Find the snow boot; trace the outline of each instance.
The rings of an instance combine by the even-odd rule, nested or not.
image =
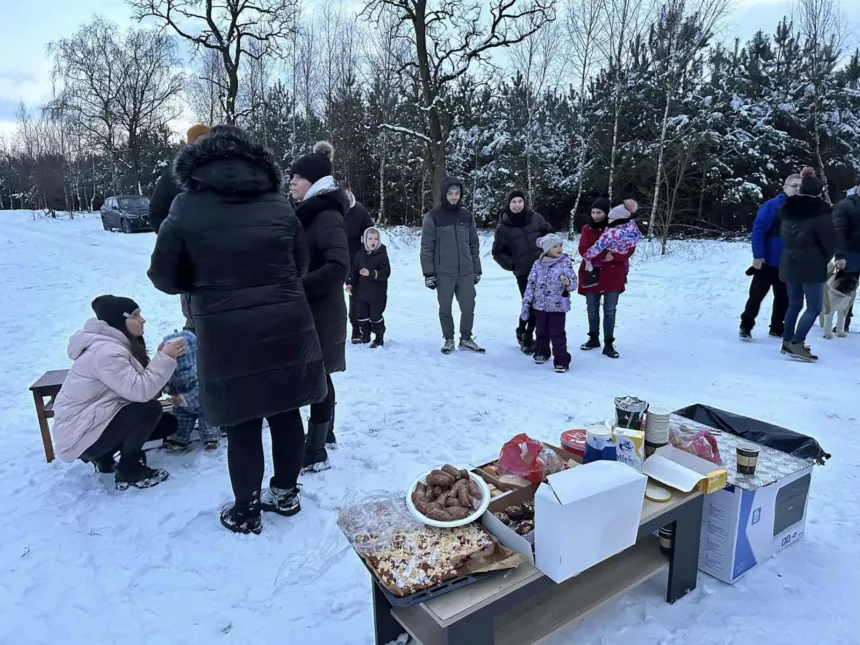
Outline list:
[[[213,451],[218,449],[219,445],[219,440],[215,439],[211,439],[213,440],[208,440],[204,442],[204,449],[207,451]]]
[[[789,344],[788,355],[793,359],[804,362],[818,362],[818,356],[812,354],[810,348],[801,343],[793,343],[795,342]]]
[[[607,338],[602,353],[606,356],[610,358],[615,359],[619,358],[619,354],[615,348],[614,344],[615,340],[614,338]]]
[[[786,341],[782,340],[781,348],[780,353],[782,354],[786,354],[790,353],[790,343]]]
[[[589,339],[583,344],[579,347],[583,351],[589,351],[593,349],[597,349],[601,348],[601,343],[599,338],[599,334],[589,334]]]
[[[153,469],[146,466],[138,461],[127,467],[121,463],[117,465],[115,473],[115,489],[119,491],[124,491],[131,487],[142,489],[154,487],[164,481],[169,477],[169,473],[165,470],[161,469]]]
[[[743,341],[752,341],[751,331],[746,328],[743,324],[741,324],[738,331],[739,339]]]
[[[535,345],[533,335],[527,332],[525,332],[522,337],[522,341],[520,345],[521,351],[525,354],[530,356],[534,354],[535,350]]]
[[[116,464],[113,453],[109,453],[96,458],[92,458],[84,454],[80,459],[86,463],[90,463],[94,467],[96,474],[112,474],[115,472]]]
[[[371,341],[371,328],[370,321],[360,321],[360,336],[357,344],[369,344]]]
[[[560,365],[556,365],[555,364],[554,369],[556,373],[565,373],[569,371],[569,367],[568,366]]]
[[[263,511],[276,513],[288,517],[297,514],[301,509],[301,503],[300,488],[297,486],[291,489],[283,489],[272,487],[263,490],[261,496],[261,506]]]
[[[241,505],[234,502],[228,503],[222,507],[220,515],[220,520],[223,526],[234,533],[259,535],[262,529],[260,495],[257,491],[250,503]]]
[[[162,449],[165,453],[176,454],[180,454],[186,452],[190,446],[190,442],[185,443],[168,438],[163,440]]]
[[[384,333],[377,333],[371,343],[369,348],[375,348],[384,347]]]
[[[384,347],[384,336],[386,328],[385,329],[384,319],[377,322],[371,323],[371,329],[374,334],[374,338],[369,346],[372,348]]]
[[[543,365],[544,364],[549,360],[549,356],[542,355],[535,353],[533,357],[534,363],[539,365]]]
[[[352,326],[351,339],[351,344],[361,344],[361,333],[359,327],[356,325]]]
[[[441,349],[441,353],[448,355],[454,352],[455,348],[454,339],[445,339],[443,346]]]
[[[782,339],[784,335],[784,330],[780,330],[778,331],[772,328],[769,331],[768,336],[771,338],[778,339]]]
[[[459,349],[464,350],[482,354],[487,351],[475,342],[474,337],[471,338],[460,338]]]
[[[309,421],[302,471],[304,473],[322,472],[331,468],[325,445],[328,434],[333,428],[333,422],[331,421],[320,423]]]

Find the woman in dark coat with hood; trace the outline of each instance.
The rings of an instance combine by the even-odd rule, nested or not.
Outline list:
[[[260,508],[290,516],[301,510],[297,483],[304,450],[304,431],[299,408],[322,400],[326,397],[325,369],[311,311],[301,281],[309,266],[304,231],[281,189],[282,175],[270,152],[252,142],[243,130],[232,126],[216,126],[207,138],[185,148],[175,160],[174,173],[183,192],[177,197],[159,231],[148,274],[156,288],[170,294],[189,293],[198,339],[198,368],[201,404],[210,423],[226,427],[228,438],[228,465],[236,502],[223,508],[220,521],[233,532],[258,533],[262,530]],[[268,489],[260,494],[264,468],[262,420],[267,418],[271,434],[274,475]]]
[[[304,228],[310,257],[309,271],[302,281],[312,310],[326,368],[327,395],[324,401],[312,406],[308,428],[308,435],[303,468],[306,473],[330,468],[325,444],[334,444],[335,392],[330,374],[346,370],[345,354],[347,311],[344,296],[344,288],[351,265],[344,217],[350,209],[349,197],[332,176],[332,158],[334,150],[330,143],[323,141],[314,145],[313,152],[294,161],[290,171],[290,191],[297,205],[297,214]]]
[[[786,199],[780,212],[783,249],[780,261],[780,279],[787,284],[789,300],[781,353],[806,362],[814,362],[818,359],[805,344],[807,336],[822,310],[824,286],[827,280],[828,264],[836,249],[837,241],[831,206],[820,197],[823,189],[822,181],[813,176],[805,176],[801,183],[800,193]],[[805,297],[807,309],[800,318]]]
[[[538,239],[552,232],[551,228],[540,214],[528,207],[525,193],[519,190],[515,190],[509,194],[505,210],[502,214],[500,223],[496,231],[492,252],[493,258],[505,270],[514,273],[522,299],[527,285],[529,273],[534,263],[542,255],[542,250],[537,243]],[[528,321],[523,321],[520,317],[516,333],[516,337],[522,351],[529,355],[534,353],[534,334],[536,323],[534,312],[530,307]]]

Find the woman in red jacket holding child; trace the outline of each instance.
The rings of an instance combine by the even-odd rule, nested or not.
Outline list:
[[[632,245],[623,244],[624,251],[613,251],[603,246],[613,246],[606,242],[608,229],[628,228],[632,224],[631,219],[637,208],[635,201],[629,200],[614,209],[607,198],[598,198],[593,204],[589,220],[582,230],[579,242],[579,254],[585,258],[580,265],[578,294],[586,296],[589,327],[589,339],[580,348],[585,351],[600,348],[600,306],[602,300],[604,337],[603,354],[611,358],[618,358],[614,335],[616,312],[619,296],[624,292],[630,257],[635,253],[635,240]],[[601,251],[592,257],[589,252],[596,244]]]

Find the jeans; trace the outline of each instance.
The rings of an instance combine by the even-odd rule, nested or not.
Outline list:
[[[603,300],[603,311],[604,319],[603,323],[605,340],[610,342],[614,340],[614,332],[618,300],[621,292],[610,292],[603,294],[586,294],[586,299],[589,327],[589,335],[595,336],[599,336],[600,328],[600,309],[601,297]]]
[[[461,313],[460,324],[460,333],[461,339],[471,339],[473,326],[476,291],[474,275],[461,276],[437,275],[437,295],[439,306],[439,316],[444,338],[454,340],[454,321],[452,311],[453,298],[456,296]]]
[[[113,418],[97,440],[85,451],[84,456],[94,460],[107,455],[112,455],[117,451],[121,452],[118,468],[124,470],[136,464],[144,444],[151,440],[163,439],[175,433],[178,425],[175,417],[169,414],[163,414],[161,403],[157,401],[150,401],[145,403],[130,403],[122,408]]]
[[[518,317],[518,331],[529,334],[534,334],[537,322],[536,321],[535,311],[530,305],[529,310],[529,317],[527,322]],[[528,275],[523,276],[516,276],[517,284],[520,292],[521,298],[525,295],[528,281]],[[521,308],[521,300],[518,309],[519,311]]]
[[[535,356],[543,356],[549,358],[551,348],[555,366],[569,367],[572,358],[567,349],[566,328],[566,314],[562,312],[547,312],[535,310],[536,328]]]
[[[265,469],[262,434],[262,418],[256,418],[227,428],[228,444],[228,466],[232,487],[237,505],[246,505],[259,496]],[[269,485],[274,488],[289,489],[296,487],[303,460],[305,437],[300,411],[296,409],[267,418],[270,432],[274,473]]]
[[[785,328],[783,338],[784,342],[804,343],[823,307],[823,293],[824,283],[787,283],[789,304],[785,320]],[[806,298],[806,309],[801,317],[800,313],[804,302]]]
[[[778,267],[767,265],[763,265],[761,269],[755,273],[752,279],[749,291],[749,296],[743,313],[741,317],[741,324],[746,331],[751,331],[754,327],[762,302],[771,289],[773,290],[773,302],[770,331],[775,334],[780,335],[784,334],[784,323],[788,306],[788,293],[786,284],[780,280]]]

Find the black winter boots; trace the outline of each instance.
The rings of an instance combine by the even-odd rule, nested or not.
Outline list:
[[[579,347],[583,351],[589,351],[593,349],[599,349],[601,346],[600,340],[598,334],[589,334],[589,339],[583,344]]]
[[[533,334],[526,331],[525,329],[517,328],[516,331],[516,335],[517,341],[522,352],[527,355],[533,355],[535,351],[535,346]]]
[[[615,339],[613,338],[605,338],[605,344],[603,350],[603,355],[615,359],[619,358],[619,354],[616,350],[614,345]]]
[[[246,534],[260,534],[262,530],[261,510],[261,506],[259,493],[255,493],[250,503],[242,504],[231,502],[223,506],[220,515],[220,521],[224,527],[235,533]]]
[[[333,430],[333,421],[318,423],[309,420],[302,471],[304,473],[320,472],[331,468],[328,457],[326,447],[326,441],[330,432],[332,432],[332,439],[334,439]]]

